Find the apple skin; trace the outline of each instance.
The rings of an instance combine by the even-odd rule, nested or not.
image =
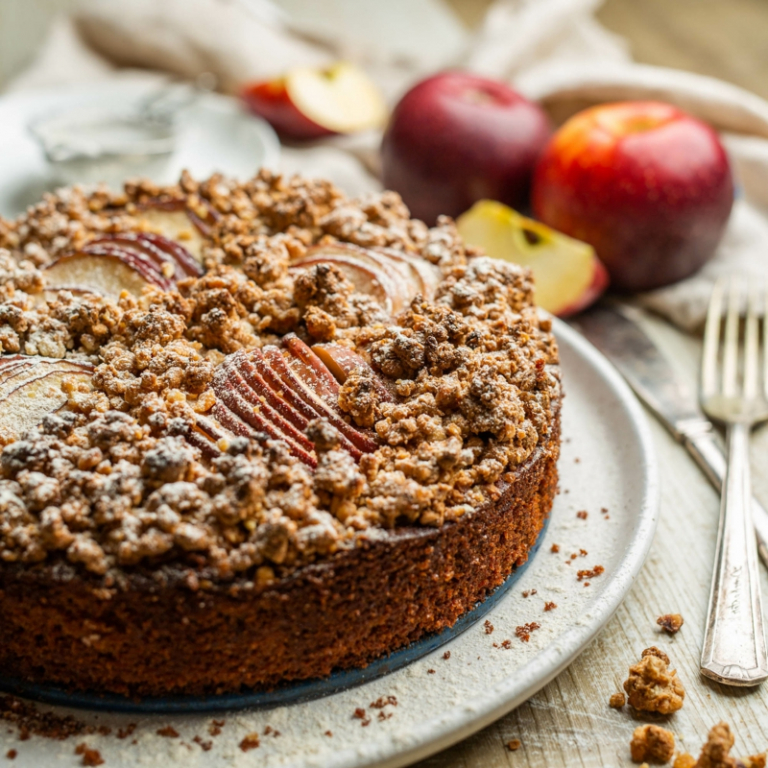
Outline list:
[[[288,93],[285,77],[274,80],[246,85],[241,92],[241,98],[251,112],[267,121],[282,138],[294,141],[309,141],[329,136],[335,135],[335,132],[319,125],[306,116],[295,106]]]
[[[594,258],[594,269],[592,281],[584,293],[573,303],[557,310],[556,315],[561,318],[567,318],[577,314],[595,303],[609,287],[610,281],[609,273],[600,260]]]
[[[526,206],[534,164],[552,133],[551,123],[542,109],[516,92],[504,83],[460,71],[448,71],[423,80],[406,93],[394,109],[381,146],[382,171],[384,186],[399,193],[413,215],[431,225],[442,214],[456,217],[482,198],[497,200],[517,209]]]
[[[714,253],[724,231],[733,205],[734,187],[729,161],[717,134],[710,126],[670,105],[658,102],[625,102],[592,107],[571,118],[556,132],[536,167],[531,201],[536,217],[549,226],[592,245],[609,272],[612,288],[620,292],[645,291],[676,282],[696,272]]]

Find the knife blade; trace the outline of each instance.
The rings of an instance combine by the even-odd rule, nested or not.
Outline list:
[[[714,487],[720,492],[726,468],[726,462],[723,444],[713,426],[698,406],[698,398],[639,324],[632,319],[633,309],[629,307],[616,307],[600,304],[570,322],[579,331],[613,363],[635,392],[679,443],[685,446]],[[757,500],[753,499],[752,514],[760,557],[768,567],[768,512]]]

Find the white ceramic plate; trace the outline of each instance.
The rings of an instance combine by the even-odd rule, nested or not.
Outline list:
[[[0,216],[14,217],[41,199],[43,193],[60,185],[50,170],[41,149],[27,127],[34,120],[79,106],[109,108],[133,103],[159,88],[157,80],[130,80],[63,88],[29,91],[0,97]],[[179,131],[175,151],[165,167],[153,180],[159,183],[174,183],[183,169],[188,169],[196,179],[204,178],[217,171],[239,179],[248,179],[261,167],[276,168],[280,152],[279,140],[267,123],[246,113],[235,99],[215,94],[205,94],[179,114]],[[126,175],[143,175],[128,171]]]
[[[394,768],[423,758],[464,738],[525,701],[563,670],[609,620],[637,576],[652,540],[657,518],[658,478],[649,429],[639,404],[614,369],[593,347],[567,325],[555,323],[560,344],[565,391],[562,457],[560,461],[561,488],[543,546],[519,581],[488,616],[494,630],[490,635],[480,623],[436,652],[391,675],[313,702],[273,709],[208,716],[149,716],[70,713],[80,720],[119,729],[137,723],[132,739],[92,735],[59,742],[35,737],[22,743],[7,729],[0,730],[0,755],[12,748],[18,749],[17,768],[80,764],[72,750],[83,741],[100,751],[109,768],[159,765],[210,768],[246,766],[348,768],[367,766]],[[515,628],[531,621],[541,624],[526,644],[515,635]],[[260,747],[246,753],[239,746],[244,736],[261,733]],[[603,565],[604,574],[579,582],[576,572]],[[395,696],[399,704],[379,710],[370,706],[377,698]],[[156,731],[170,724],[179,734],[178,738],[161,737]],[[214,719],[226,719],[219,736],[208,735]],[[193,740],[197,736],[213,745],[206,752]],[[353,715],[358,707],[365,709],[369,724]],[[543,611],[545,600],[558,604],[556,610]],[[281,735],[263,735],[268,725]],[[536,590],[526,598],[522,592]]]

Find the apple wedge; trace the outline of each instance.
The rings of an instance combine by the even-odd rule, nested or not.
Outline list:
[[[347,134],[380,127],[384,124],[387,114],[386,105],[377,87],[361,69],[347,62],[338,62],[324,69],[297,68],[274,80],[249,84],[242,90],[241,97],[250,111],[269,122],[282,137],[295,140],[310,140],[336,134]]]
[[[577,313],[591,304],[601,295],[608,285],[608,274],[591,246],[566,236],[538,222],[523,216],[512,209],[498,202],[481,200],[457,220],[458,231],[467,243],[484,249],[488,256],[531,267],[535,279],[537,304],[562,318]]]
[[[11,358],[3,358],[0,367],[0,433],[6,443],[18,439],[26,430],[35,426],[48,414],[60,409],[66,404],[67,396],[61,385],[68,383],[88,383],[93,375],[93,366],[87,363],[52,358],[15,356]]]
[[[148,257],[142,255],[135,251],[116,245],[104,245],[94,246],[91,253],[78,253],[62,256],[45,269],[46,287],[52,290],[68,290],[95,293],[110,297],[117,298],[124,289],[137,297],[149,283],[165,290],[170,290],[174,285]]]
[[[139,206],[140,217],[143,223],[158,234],[184,247],[199,264],[202,260],[202,247],[206,238],[210,236],[211,229],[219,217],[218,212],[204,199],[194,210],[185,198],[155,198],[147,201]]]

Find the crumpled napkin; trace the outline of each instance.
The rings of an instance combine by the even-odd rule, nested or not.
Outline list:
[[[301,0],[166,0],[134,0],[117,3],[112,0],[87,0],[69,17],[59,21],[34,64],[11,85],[12,89],[131,76],[131,66],[192,78],[205,71],[215,73],[222,91],[234,93],[242,82],[275,77],[291,66],[323,64],[342,57],[357,61],[370,72],[392,104],[414,81],[440,68],[459,67],[506,80],[530,97],[539,100],[557,125],[582,108],[603,102],[646,98],[667,100],[711,123],[723,135],[740,188],[728,229],[714,259],[690,279],[637,297],[642,304],[691,332],[701,329],[711,287],[719,275],[741,273],[752,279],[768,279],[768,103],[751,93],[709,77],[632,63],[622,40],[601,27],[592,15],[602,0],[497,0],[474,35],[462,30],[436,0],[422,0],[416,13],[408,0],[339,0],[323,7],[324,14],[285,13],[285,8],[296,10]],[[351,195],[378,189],[376,152],[381,135],[373,132],[361,136],[337,137],[306,148],[284,147],[282,170],[329,177]]]

